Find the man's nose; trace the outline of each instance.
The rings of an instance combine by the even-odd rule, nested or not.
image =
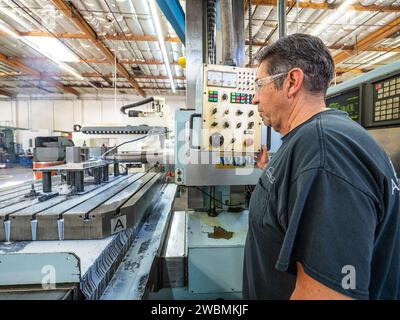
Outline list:
[[[255,94],[252,100],[252,104],[254,105],[258,105],[260,101],[259,102],[259,97],[258,93],[255,93]]]

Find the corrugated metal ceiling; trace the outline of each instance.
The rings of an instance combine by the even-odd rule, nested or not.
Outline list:
[[[11,92],[22,93],[76,92],[81,93],[113,92],[115,68],[101,48],[88,38],[69,16],[55,5],[59,0],[0,0],[0,20],[25,36],[56,36],[72,51],[78,56],[79,61],[66,63],[85,79],[81,81],[67,73],[58,66],[22,42],[0,32],[0,68],[0,87]],[[287,16],[288,35],[295,32],[310,33],[320,30],[318,34],[330,48],[337,62],[337,82],[343,81],[385,64],[398,60],[400,55],[400,0],[369,0],[353,1],[352,6],[335,18],[335,12],[345,0],[316,0],[295,2],[288,1]],[[107,48],[115,55],[122,66],[137,83],[139,88],[144,88],[146,94],[160,94],[171,93],[169,81],[147,1],[139,0],[71,0],[72,4],[97,35],[99,43]],[[265,44],[277,40],[277,15],[276,0],[252,0],[253,55]],[[162,26],[167,40],[166,45],[177,94],[184,94],[185,86],[185,71],[177,63],[178,58],[185,55],[183,46],[169,23],[162,17]],[[130,80],[118,68],[117,86],[120,91],[126,93],[137,93]],[[248,21],[246,12],[245,33],[248,42]],[[30,73],[30,68],[40,73],[39,77]],[[248,59],[249,49],[247,44],[246,53]],[[28,68],[21,68],[21,64]]]

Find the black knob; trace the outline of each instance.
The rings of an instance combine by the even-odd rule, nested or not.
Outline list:
[[[219,133],[214,133],[210,136],[209,141],[212,147],[219,147],[223,145],[224,141],[224,137]]]
[[[210,125],[213,127],[217,126],[219,124],[216,122],[214,122]]]
[[[249,124],[248,122],[248,129],[252,129],[254,125],[254,122],[250,122]]]
[[[229,128],[229,126],[230,126],[228,122],[225,122],[223,125],[224,128]]]
[[[240,128],[241,127],[241,123],[239,123],[241,122],[237,123],[236,128]]]
[[[224,114],[228,115],[229,113],[229,109],[226,109],[224,113]]]
[[[217,108],[215,108],[212,110],[212,114],[216,114],[217,112]]]
[[[223,94],[222,96],[222,100],[227,100],[228,97],[227,94]]]
[[[253,110],[249,112],[248,116],[250,117],[254,115],[254,111]]]
[[[243,111],[239,110],[236,112],[236,116],[237,114],[238,116],[243,114]]]

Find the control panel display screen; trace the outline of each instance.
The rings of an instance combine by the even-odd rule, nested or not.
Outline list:
[[[399,106],[400,100],[400,76],[389,79],[384,80],[373,84],[373,122],[378,123],[385,121],[399,120],[400,118]]]
[[[358,88],[332,97],[327,99],[327,107],[329,108],[336,109],[347,112],[350,118],[356,121],[360,121],[359,109],[360,91]]]

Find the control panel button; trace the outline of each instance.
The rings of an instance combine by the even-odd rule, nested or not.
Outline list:
[[[254,122],[250,122],[249,124],[248,122],[248,129],[252,129],[254,126]]]
[[[241,122],[237,123],[236,128],[240,128],[241,127],[241,123],[239,123]]]
[[[239,116],[243,114],[243,111],[239,110],[236,112],[236,116],[237,115]]]
[[[216,132],[217,133],[214,133],[210,136],[209,141],[212,147],[218,147],[222,146],[224,142],[224,138],[221,134]]]
[[[223,125],[224,128],[229,128],[230,126],[228,122],[225,122]]]

